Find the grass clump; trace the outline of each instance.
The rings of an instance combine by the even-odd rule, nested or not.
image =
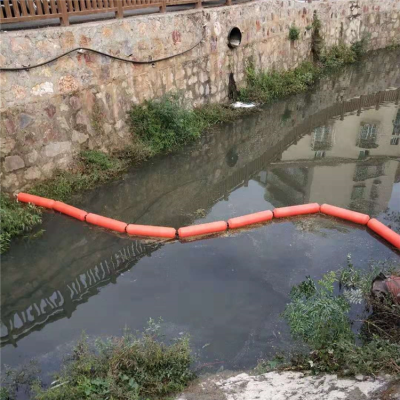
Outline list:
[[[358,61],[365,52],[368,39],[364,39],[359,42],[355,43],[350,47],[342,44],[326,49],[321,50],[321,39],[319,35],[320,24],[318,19],[314,20],[313,52],[315,62],[304,62],[294,69],[286,71],[257,71],[251,62],[246,70],[247,76],[247,86],[239,92],[239,97],[241,101],[255,101],[264,103],[268,103],[287,96],[305,91],[312,87],[323,74]]]
[[[192,141],[196,140],[205,129],[217,124],[232,121],[241,116],[249,113],[250,109],[235,109],[229,106],[218,104],[208,104],[194,109],[190,109],[186,106],[183,98],[178,94],[168,94],[157,100],[149,100],[142,104],[133,106],[129,113],[129,122],[131,131],[134,137],[136,137],[151,149],[152,154],[170,151]]]
[[[55,376],[55,381],[51,387],[43,387],[38,377],[39,371],[30,374],[29,369],[15,372],[11,370],[6,380],[2,382],[5,399],[14,399],[17,392],[24,388],[29,392],[31,400],[82,400],[86,399],[99,400],[125,400],[158,399],[182,390],[196,377],[190,369],[192,359],[188,336],[182,336],[169,343],[165,343],[159,329],[159,324],[150,319],[148,327],[143,334],[133,334],[126,331],[122,337],[115,337],[104,340],[98,338],[93,345],[89,343],[87,337],[83,336],[75,348],[71,359],[67,361],[60,373]]]
[[[203,125],[201,120],[194,111],[188,108],[184,103],[183,99],[178,95],[166,95],[158,100],[147,100],[142,104],[133,106],[129,113],[129,122],[132,134],[136,136],[152,149],[154,153],[165,152],[189,142],[199,137],[203,129]]]
[[[294,41],[298,40],[300,35],[300,29],[294,25],[292,25],[289,29],[289,40],[293,42]]]
[[[286,96],[304,91],[311,87],[316,81],[320,74],[320,68],[310,62],[304,62],[297,68],[293,70],[283,71],[273,71],[269,72],[257,71],[251,63],[247,69],[247,87],[241,90],[239,95],[241,101],[255,101],[265,103],[273,101]]]
[[[220,104],[208,104],[197,108],[193,110],[198,118],[199,118],[204,129],[221,123],[225,123],[233,121],[256,110],[256,108],[251,108],[247,109],[243,108],[233,108],[229,106]]]
[[[373,375],[382,372],[400,375],[400,305],[395,303],[389,296],[383,301],[371,295],[372,281],[380,273],[400,275],[400,265],[389,265],[385,263],[376,263],[368,270],[355,268],[349,255],[347,266],[338,272],[330,272],[317,282],[308,277],[304,282],[292,288],[290,295],[290,303],[286,306],[283,316],[288,323],[293,337],[306,345],[310,351],[306,353],[296,353],[288,363],[280,360],[279,367],[300,370],[311,370],[315,373],[332,372],[344,375],[367,374]],[[351,305],[361,303],[366,306],[362,316],[355,321],[350,318]],[[261,361],[258,371],[277,365],[273,361]],[[363,324],[357,333],[353,327],[356,321]],[[336,283],[340,283],[341,290],[338,294],[336,290]]]
[[[70,199],[73,193],[91,188],[101,183],[103,183],[117,176],[127,168],[127,161],[124,159],[108,155],[102,152],[94,150],[89,150],[81,153],[73,169],[65,171],[57,171],[53,177],[46,181],[36,184],[29,192],[36,195],[46,197],[60,201],[66,201]]]
[[[33,229],[33,227],[42,221],[40,208],[30,205],[23,205],[10,198],[3,194],[0,194],[0,215],[1,219],[0,240],[0,254],[2,254],[9,249],[11,239],[16,236],[20,235]]]

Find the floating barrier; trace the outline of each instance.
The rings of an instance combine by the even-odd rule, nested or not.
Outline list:
[[[227,222],[223,221],[218,221],[216,222],[208,223],[191,226],[180,228],[178,230],[178,234],[179,238],[184,238],[188,237],[199,236],[207,234],[211,234],[219,232],[226,231],[228,227]]]
[[[271,220],[273,217],[273,212],[269,210],[260,212],[250,214],[243,216],[229,219],[228,221],[228,225],[230,229],[234,229],[246,226],[263,222]]]
[[[183,238],[199,236],[226,231],[228,228],[235,229],[250,225],[268,221],[274,218],[281,218],[300,215],[311,214],[320,212],[329,215],[367,226],[398,249],[400,249],[400,235],[382,223],[375,219],[371,219],[368,215],[326,204],[320,205],[316,203],[277,208],[273,212],[268,210],[229,219],[228,222],[224,221],[220,221],[179,228],[178,231],[174,228],[131,224],[87,212],[61,202],[25,193],[20,193],[16,196],[19,202],[31,203],[37,206],[53,209],[62,213],[91,224],[123,233],[125,232],[133,236],[140,236],[158,238]]]
[[[312,203],[308,204],[300,205],[278,208],[277,208],[273,210],[273,214],[275,218],[283,218],[285,217],[301,215],[317,213],[320,211],[320,205],[317,203]]]
[[[323,204],[320,211],[325,214],[333,216],[353,222],[359,224],[366,225],[370,219],[370,216],[368,215],[345,209],[327,204]]]
[[[88,213],[75,207],[66,204],[58,201],[55,201],[53,208],[53,209],[62,213],[70,216],[82,221],[85,221],[86,216]]]
[[[376,219],[375,220],[374,218],[369,220],[367,225],[369,229],[373,230],[376,233],[393,245],[397,248],[400,249],[400,235],[395,232],[391,229]]]
[[[38,196],[25,193],[19,193],[17,196],[17,200],[21,202],[30,203],[34,204],[34,205],[50,209],[53,209],[55,201],[50,199],[45,198]]]
[[[99,226],[119,232],[124,233],[128,224],[120,221],[105,217],[95,214],[90,213],[86,215],[86,222],[90,223],[91,224]]]
[[[126,227],[126,231],[129,235],[136,236],[158,237],[165,238],[176,238],[176,229],[169,227],[163,227],[143,225],[130,224]]]

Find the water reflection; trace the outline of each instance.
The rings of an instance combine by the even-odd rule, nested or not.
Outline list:
[[[148,244],[133,240],[129,244],[102,260],[97,264],[87,269],[82,265],[77,265],[73,272],[76,276],[68,276],[66,283],[59,279],[56,289],[50,295],[43,297],[38,297],[34,290],[32,294],[24,293],[22,298],[17,298],[19,310],[14,309],[12,302],[16,298],[3,298],[1,321],[1,344],[10,343],[16,346],[17,341],[21,339],[33,330],[40,330],[44,325],[65,317],[70,318],[79,304],[86,301],[90,297],[99,293],[99,288],[110,283],[116,283],[116,277],[133,266],[144,256],[149,256],[162,245],[156,243]],[[1,278],[6,286],[15,287],[15,279],[21,278],[11,274],[7,274]],[[27,293],[31,285],[25,285]]]
[[[400,201],[391,193],[395,183],[400,182],[399,151],[399,89],[384,90],[389,87],[400,87],[399,55],[386,58],[386,64],[376,60],[367,60],[365,69],[359,71],[352,69],[337,77],[324,80],[315,92],[297,96],[267,108],[263,112],[224,126],[202,138],[201,142],[173,156],[159,158],[129,173],[121,180],[85,194],[85,199],[76,199],[76,204],[93,212],[131,222],[179,227],[198,221],[221,219],[269,208],[318,201],[361,211],[377,216]],[[106,295],[99,291],[146,256],[157,255],[166,246],[164,242],[145,242],[107,232],[49,212],[44,221],[45,237],[32,243],[20,240],[2,260],[1,303],[1,344],[16,346],[21,339],[28,340],[28,335],[66,317],[72,320],[78,306],[96,295],[96,302]],[[118,298],[108,299],[116,311],[100,324],[121,324],[117,310],[131,307],[130,303],[122,304]],[[174,259],[167,259],[167,269],[176,263]],[[253,262],[257,263],[262,255],[255,252]],[[59,339],[58,343],[70,338],[66,336]],[[289,234],[283,225],[282,234]],[[173,294],[168,291],[166,302]],[[276,280],[267,284],[279,285]],[[204,267],[199,259],[199,270]],[[177,313],[184,311],[177,307]]]

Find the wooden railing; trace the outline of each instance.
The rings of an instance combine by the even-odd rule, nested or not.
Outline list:
[[[63,26],[69,25],[69,18],[71,17],[88,15],[102,13],[114,13],[116,18],[123,18],[125,11],[137,9],[150,8],[159,8],[160,12],[166,12],[167,6],[187,4],[195,4],[196,9],[202,6],[202,0],[0,0],[0,24],[6,24],[18,22],[33,21],[58,18]],[[226,0],[226,4],[230,5],[233,0]]]

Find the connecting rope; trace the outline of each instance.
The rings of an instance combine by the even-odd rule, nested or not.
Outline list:
[[[21,71],[25,71],[40,67],[46,65],[64,57],[74,52],[87,51],[114,59],[119,61],[124,62],[135,64],[152,64],[158,62],[167,60],[184,54],[189,52],[199,45],[203,40],[203,36],[197,43],[188,49],[176,54],[153,60],[144,61],[142,60],[133,60],[128,58],[124,58],[113,55],[97,50],[89,48],[81,47],[77,47],[55,57],[38,64],[28,66],[18,67],[0,67],[0,71],[6,71],[10,72]]]

